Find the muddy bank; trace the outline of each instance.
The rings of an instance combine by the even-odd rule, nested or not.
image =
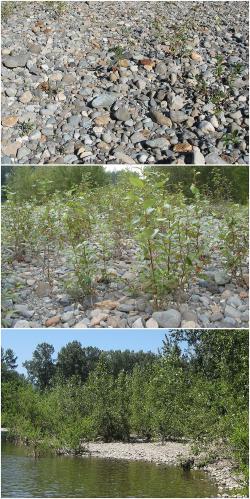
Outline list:
[[[114,442],[110,443],[96,442],[91,442],[86,445],[91,456],[109,459],[142,460],[151,462],[157,465],[167,465],[178,466],[182,462],[190,458],[194,458],[194,469],[201,469],[209,474],[217,481],[222,496],[225,496],[222,491],[235,489],[241,487],[241,477],[235,472],[235,465],[231,459],[222,459],[218,458],[215,463],[210,463],[200,467],[201,456],[193,456],[192,447],[191,443],[169,442],[162,444],[158,442],[150,443],[128,443]],[[242,497],[240,494],[236,497]]]

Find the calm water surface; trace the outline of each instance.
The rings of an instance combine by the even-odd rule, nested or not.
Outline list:
[[[2,441],[2,497],[132,497],[213,497],[217,496],[218,490],[216,484],[207,477],[205,473],[197,471],[191,472],[184,472],[179,469],[172,467],[157,466],[146,462],[111,460],[97,458],[47,457],[35,460],[27,454],[27,449]]]

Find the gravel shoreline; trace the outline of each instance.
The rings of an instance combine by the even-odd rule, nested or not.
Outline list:
[[[53,2],[17,2],[18,6],[2,21],[2,81],[3,85],[2,108],[2,164],[87,164],[248,164],[248,2],[95,2],[86,2],[57,2],[66,5],[66,11],[48,6]]]
[[[150,462],[159,465],[176,466],[180,465],[180,461],[193,457],[195,464],[194,469],[198,469],[199,456],[194,457],[192,453],[191,443],[169,442],[162,444],[158,442],[150,443],[128,443],[114,442],[110,443],[98,442],[89,442],[86,447],[91,456],[108,459],[141,460]],[[200,467],[199,468],[209,474],[217,482],[221,496],[227,497],[223,493],[223,491],[241,487],[240,476],[236,475],[234,470],[235,466],[231,459],[218,459],[215,463]],[[239,495],[234,497],[243,497]]]

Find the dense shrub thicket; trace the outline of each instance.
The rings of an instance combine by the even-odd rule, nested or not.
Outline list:
[[[193,330],[176,330],[166,336],[159,354],[125,351],[114,351],[104,352],[92,347],[84,348],[76,341],[67,344],[58,354],[57,359],[53,359],[54,347],[45,343],[38,345],[31,360],[24,363],[28,373],[28,379],[16,373],[16,357],[11,350],[2,351],[2,424],[11,429],[11,433],[26,441],[38,453],[42,450],[67,448],[77,453],[81,451],[81,443],[99,437],[106,441],[118,440],[129,441],[132,434],[150,439],[189,439],[196,442],[213,442],[223,444],[229,453],[233,453],[240,469],[247,475],[248,461],[248,332],[244,330]]]
[[[91,187],[95,187],[110,184],[117,184],[119,180],[124,174],[120,171],[108,171],[102,166],[78,166],[42,166],[38,167],[26,166],[2,166],[2,186],[8,184],[11,190],[15,191],[19,199],[23,201],[33,199],[35,196],[38,200],[42,190],[47,197],[57,191],[65,191],[69,190],[74,186],[86,183]],[[231,199],[233,202],[245,204],[248,200],[249,171],[247,166],[222,166],[216,167],[204,166],[200,167],[172,166],[165,166],[144,167],[144,171],[155,171],[170,179],[165,187],[170,192],[175,192],[181,189],[186,197],[191,197],[190,186],[195,179],[196,184],[200,191],[219,201]],[[5,194],[3,189],[3,199]]]

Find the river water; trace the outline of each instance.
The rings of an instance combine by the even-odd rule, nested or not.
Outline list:
[[[17,446],[7,442],[2,442],[2,497],[119,497],[180,497],[217,497],[218,489],[215,483],[203,472],[199,471],[185,472],[180,469],[173,467],[158,466],[145,462],[117,460],[111,460],[99,458],[83,457],[46,457],[35,459],[29,455],[26,448]]]

